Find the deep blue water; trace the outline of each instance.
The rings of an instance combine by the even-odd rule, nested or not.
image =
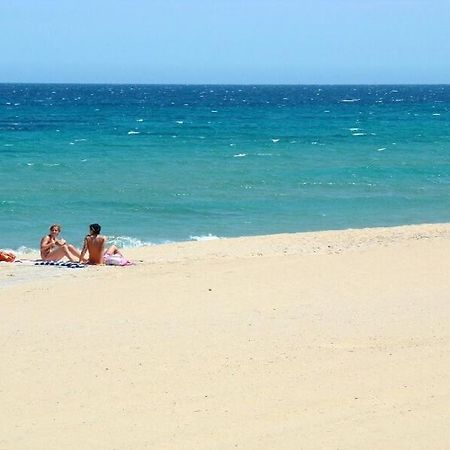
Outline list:
[[[91,222],[101,223],[105,233],[124,245],[186,240],[211,235],[219,237],[430,222],[450,222],[450,86],[201,86],[125,85],[54,85],[0,84],[0,247],[16,249],[22,246],[35,248],[51,223],[62,223],[65,237],[79,245]]]

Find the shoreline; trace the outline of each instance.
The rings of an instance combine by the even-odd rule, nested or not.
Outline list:
[[[307,235],[330,233],[336,233],[357,231],[384,230],[419,227],[424,227],[429,232],[433,226],[437,230],[441,229],[450,224],[450,222],[426,222],[422,223],[412,223],[396,225],[376,226],[370,226],[359,228],[344,228],[316,230],[306,230],[282,232],[265,234],[256,234],[236,236],[218,236],[210,233],[205,235],[193,236],[189,239],[176,241],[168,240],[159,242],[145,241],[138,238],[127,236],[118,236],[110,237],[111,243],[118,246],[125,251],[153,247],[158,246],[175,245],[200,242],[207,242],[220,240],[249,239],[274,236]],[[31,257],[37,257],[39,252],[39,248],[33,248],[22,245],[17,248],[2,247],[3,250],[11,252],[24,258]],[[127,244],[123,246],[121,240],[141,243]]]
[[[200,260],[307,255],[334,254],[367,250],[373,248],[404,244],[409,242],[432,239],[450,239],[450,223],[434,224],[402,225],[403,226],[304,232],[213,239],[201,241],[183,241],[121,249],[128,258],[135,262],[135,266],[153,264],[183,262],[194,262]],[[98,266],[89,266],[85,269],[74,269],[40,266],[35,266],[30,262],[39,258],[38,252],[16,253],[18,259],[26,263],[0,263],[0,288],[18,284],[37,281],[38,279],[49,280],[67,275],[101,268],[105,270],[116,270],[116,267]]]
[[[450,222],[439,222],[435,223],[426,223],[368,227],[306,231],[286,232],[256,235],[248,235],[228,237],[223,237],[211,235],[205,235],[203,239],[195,239],[179,241],[170,241],[159,243],[150,243],[138,246],[122,247],[121,250],[133,252],[137,250],[159,247],[165,248],[166,247],[184,245],[192,245],[212,242],[242,240],[247,239],[252,240],[278,238],[293,236],[304,237],[308,240],[313,240],[320,237],[340,238],[340,235],[344,236],[352,234],[363,234],[368,236],[361,238],[361,243],[377,238],[385,238],[390,239],[397,236],[401,240],[409,239],[437,237],[450,235]],[[26,259],[39,257],[39,250],[26,248],[26,251],[20,251],[20,246],[18,250],[14,250],[7,248],[3,250],[14,252],[18,258],[22,258]]]

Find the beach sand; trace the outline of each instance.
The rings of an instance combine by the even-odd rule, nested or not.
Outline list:
[[[386,228],[290,234],[171,244],[131,250],[126,254],[136,262],[136,266],[71,269],[0,263],[0,353],[1,357],[0,400],[1,404],[0,449],[124,450],[155,449],[229,450],[234,449],[450,449],[448,433],[450,394],[450,223]]]

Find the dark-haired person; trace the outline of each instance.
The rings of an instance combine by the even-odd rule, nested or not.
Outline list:
[[[101,264],[116,264],[111,257],[115,256],[120,257],[125,263],[127,261],[120,252],[118,248],[114,245],[110,246],[105,252],[105,247],[107,239],[106,237],[100,234],[101,230],[101,226],[97,223],[89,225],[90,234],[85,237],[83,248],[79,257],[79,261],[82,262],[86,253],[89,253],[88,263],[96,265]],[[118,265],[124,265],[126,264],[121,264],[119,259]]]
[[[73,262],[80,258],[80,252],[73,245],[69,244],[63,239],[59,237],[61,230],[61,226],[57,224],[52,224],[49,229],[49,234],[42,237],[40,244],[40,251],[41,259],[47,261],[57,261],[65,257],[66,257]]]

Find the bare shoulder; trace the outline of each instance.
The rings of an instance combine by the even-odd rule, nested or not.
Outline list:
[[[106,240],[106,237],[102,235],[93,236],[91,235],[86,238],[88,242],[93,243],[91,244],[97,247],[98,246],[103,246]]]

